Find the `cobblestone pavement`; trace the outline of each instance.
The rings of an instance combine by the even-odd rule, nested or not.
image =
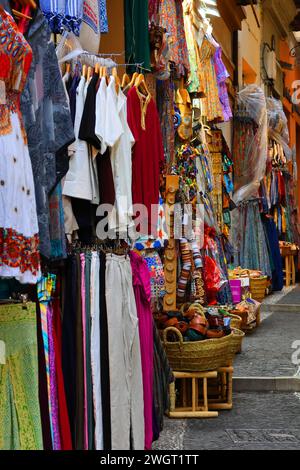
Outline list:
[[[300,314],[285,312],[275,312],[264,320],[259,329],[244,338],[242,353],[236,357],[234,368],[236,377],[287,377],[296,375],[298,367],[292,363],[292,355],[294,351],[292,347],[295,341],[300,341]]]
[[[159,441],[154,445],[154,449],[161,450],[271,450],[300,450],[300,393],[251,392],[234,393],[234,407],[232,411],[221,411],[218,418],[202,420],[173,420],[165,419],[165,427]],[[292,347],[294,341],[300,341],[300,314],[286,311],[269,313],[266,308],[261,326],[257,331],[246,337],[244,342],[242,354],[237,356],[235,363],[235,377],[294,377],[300,371],[299,366],[292,364],[292,355],[294,351]],[[284,292],[270,297],[266,300],[265,305],[280,304],[284,295],[294,292],[293,288],[287,288]]]
[[[154,448],[158,450],[180,450],[184,451],[195,450],[300,450],[300,394],[270,393],[237,393],[234,397],[234,407],[232,411],[221,411],[218,418],[207,420],[165,420],[165,428],[159,441]]]

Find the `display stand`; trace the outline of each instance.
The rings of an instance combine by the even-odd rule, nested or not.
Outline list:
[[[165,251],[165,265],[164,269],[165,273],[166,290],[166,294],[164,298],[164,311],[167,312],[176,310],[177,273],[177,264],[176,241],[174,238],[174,207],[176,200],[176,193],[179,187],[179,177],[170,175],[166,177],[166,218],[168,227],[169,239],[168,245]]]

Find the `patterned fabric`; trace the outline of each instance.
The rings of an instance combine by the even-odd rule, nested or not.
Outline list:
[[[230,75],[229,74],[223,62],[222,57],[222,49],[218,44],[217,46],[215,54],[213,58],[213,62],[215,69],[217,80],[219,94],[219,98],[221,103],[225,122],[229,121],[233,117],[232,112],[230,105],[227,87],[226,82]]]
[[[51,195],[49,199],[50,225],[51,252],[51,259],[64,259],[67,257],[66,242],[65,230],[64,221],[64,213],[62,199],[62,190],[61,183],[59,183]]]
[[[32,59],[32,52],[30,47],[22,35],[18,31],[17,26],[13,19],[10,15],[6,14],[0,5],[0,79],[4,89],[1,94],[0,107],[0,134],[5,135],[11,133],[12,129],[11,120],[11,113],[18,112],[21,124],[22,122],[19,104],[19,93],[23,91]]]
[[[177,293],[178,299],[183,300],[186,294],[188,282],[192,280],[192,284],[194,289],[193,297],[194,295],[194,300],[202,298],[204,294],[203,290],[199,289],[203,286],[203,283],[201,287],[201,273],[200,269],[203,267],[203,263],[202,259],[201,254],[196,241],[192,242],[191,244],[185,239],[180,239],[180,249],[182,261],[181,271],[180,276],[178,280],[178,284]]]
[[[54,341],[53,316],[53,308],[50,303],[47,308],[48,339],[49,341],[49,356],[50,378],[50,389],[51,411],[51,417],[53,433],[53,450],[61,450],[61,444],[59,422],[58,396],[56,373],[55,348]],[[52,288],[51,291],[52,294]]]
[[[55,186],[56,182],[56,153],[63,148],[67,148],[70,143],[74,141],[74,131],[69,108],[59,68],[54,45],[50,40],[50,32],[47,22],[42,13],[38,10],[36,16],[30,25],[27,39],[33,51],[33,59],[25,89],[21,97],[21,109],[28,138],[28,145],[34,178],[40,240],[40,250],[43,256],[51,258],[51,250],[49,210],[49,203],[48,196]]]
[[[220,121],[224,121],[224,117],[219,95],[217,79],[213,61],[213,57],[216,51],[214,47],[207,38],[204,38],[200,49],[199,50],[199,62],[198,66],[200,70],[201,83],[202,91],[206,94],[202,101],[203,105],[203,115],[206,116],[209,122],[217,120]]]
[[[163,265],[160,257],[158,253],[154,251],[146,251],[143,255],[148,267],[150,273],[151,285],[151,293],[152,299],[156,299],[161,298],[166,294],[165,283],[165,275]]]
[[[188,89],[189,93],[195,93],[199,91],[200,84],[198,72],[198,68],[196,50],[196,46],[193,33],[193,18],[189,8],[189,6],[186,2],[184,5],[185,9],[184,10],[184,26],[187,45],[190,70],[188,81]]]
[[[0,100],[0,190],[0,277],[15,277],[20,283],[35,283],[39,276],[38,229],[32,170],[27,145],[27,140],[20,109],[20,94],[23,90],[32,59],[32,52],[30,47],[18,30],[13,18],[0,7],[0,83],[1,87]]]
[[[167,164],[172,164],[174,160],[175,152],[175,143],[174,120],[174,83],[170,80],[157,80],[157,104],[161,125],[164,148],[165,160]]]
[[[38,290],[38,297],[40,301],[40,306],[41,322],[43,342],[44,346],[45,362],[46,368],[47,386],[49,406],[49,412],[51,416],[51,403],[49,399],[50,395],[50,376],[49,353],[49,349],[48,328],[47,307],[46,303],[42,302],[43,296],[43,289],[44,279],[42,279],[37,286]],[[52,425],[50,420],[51,431],[51,435],[53,436]]]
[[[218,294],[218,299],[219,303],[223,305],[228,304],[232,304],[232,293],[229,282],[229,278],[226,258],[224,249],[223,244],[223,240],[220,236],[216,236],[216,242],[218,250],[219,258],[220,262],[220,266],[225,276],[228,280],[221,288]]]
[[[62,32],[64,28],[65,29],[70,30],[79,37],[80,31],[80,27],[82,22],[83,12],[83,0],[40,0],[40,6],[43,12],[47,19],[52,32],[57,34]]]
[[[39,281],[37,286],[38,292],[38,297],[40,306],[42,331],[44,346],[48,393],[51,431],[52,436],[53,450],[61,450],[61,446],[59,426],[58,399],[55,359],[55,354],[53,322],[53,309],[51,303],[53,293],[55,290],[56,280],[56,276],[50,274],[46,277],[42,277]]]
[[[232,153],[234,161],[234,170],[235,168],[234,182],[235,192],[246,186],[256,178],[256,170],[258,150],[260,147],[260,142],[261,136],[256,123],[249,118],[235,117],[234,124],[234,134],[233,151]]]
[[[28,238],[12,229],[4,229],[0,228],[0,265],[5,265],[12,268],[19,268],[21,273],[31,272],[33,276],[37,276],[39,272],[40,261],[38,248],[39,246],[38,234]]]
[[[109,29],[108,28],[108,22],[107,11],[106,0],[99,0],[100,6],[100,32],[103,33],[108,33]]]
[[[159,25],[165,28],[169,36],[169,42],[170,60],[176,65],[178,76],[185,76],[189,71],[189,65],[188,52],[185,34],[184,31],[184,24],[183,15],[182,0],[163,0],[160,2],[159,13]]]
[[[149,0],[148,3],[149,16],[149,20],[150,22],[154,22],[156,25],[158,22],[159,8],[160,0]]]
[[[238,223],[233,231],[234,241],[234,246],[236,251],[235,256],[235,266],[241,266],[242,268],[262,271],[265,275],[272,276],[272,272],[265,232],[262,223],[258,200],[253,200],[239,206]]]
[[[0,305],[0,340],[5,343],[5,364],[0,364],[0,450],[43,450],[42,432],[38,391],[38,366],[35,304],[27,304],[25,305]]]

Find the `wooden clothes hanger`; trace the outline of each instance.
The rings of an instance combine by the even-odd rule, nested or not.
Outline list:
[[[34,10],[38,9],[37,8],[36,2],[33,0],[19,0],[20,4],[25,8],[26,13],[24,13],[12,8],[12,12],[14,16],[21,19],[32,20],[32,17],[30,16],[29,15],[31,9]]]
[[[89,65],[87,72],[87,81],[89,81],[93,74],[93,68],[90,66]]]
[[[14,9],[12,9],[12,14],[16,17],[21,19],[32,20],[32,17],[25,14]]]
[[[132,74],[132,78],[130,82],[125,88],[124,91],[133,87],[137,78],[139,74],[137,72],[134,72],[133,76]]]
[[[131,80],[130,79],[129,75],[126,73],[125,72],[122,79],[121,88],[123,89],[128,86]]]
[[[147,86],[144,75],[143,74],[139,74],[135,81],[134,86],[138,89],[145,93],[146,96],[151,96],[151,94]]]
[[[119,77],[117,72],[117,68],[115,67],[113,67],[112,72],[112,76],[114,77],[116,85],[116,91],[118,94],[121,85],[121,81]]]
[[[106,77],[107,77],[107,67],[103,66],[104,67],[100,67],[100,76],[101,78]]]

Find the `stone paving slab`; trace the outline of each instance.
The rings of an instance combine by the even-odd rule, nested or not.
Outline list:
[[[239,393],[234,396],[234,409],[230,412],[222,412],[216,420],[194,421],[189,421],[184,437],[184,449],[194,450],[198,449],[243,450],[281,450],[285,449],[293,450],[300,449],[300,399],[296,394],[260,393]]]
[[[298,286],[291,286],[287,287],[284,287],[282,291],[278,292],[275,292],[265,298],[263,302],[263,306],[268,305],[276,304],[280,304],[281,299],[288,295],[290,293],[294,291]]]
[[[180,450],[185,451],[198,450],[300,450],[300,394],[272,393],[234,393],[234,407],[232,411],[224,411],[220,413],[218,418],[206,420],[170,420],[166,418],[164,430],[159,441],[155,444],[154,449],[159,450]]]
[[[300,286],[298,286],[278,301],[277,303],[281,305],[299,305],[299,311],[300,309]]]
[[[285,312],[275,312],[263,321],[260,327],[252,333],[246,336],[243,342],[243,349],[241,354],[237,355],[234,365],[234,377],[292,377],[297,373],[299,366],[292,364],[292,354],[296,351],[291,347],[295,341],[300,341],[300,314]]]
[[[299,377],[239,377],[235,377],[233,381],[233,390],[237,392],[296,392],[300,393],[300,369],[299,371]]]

